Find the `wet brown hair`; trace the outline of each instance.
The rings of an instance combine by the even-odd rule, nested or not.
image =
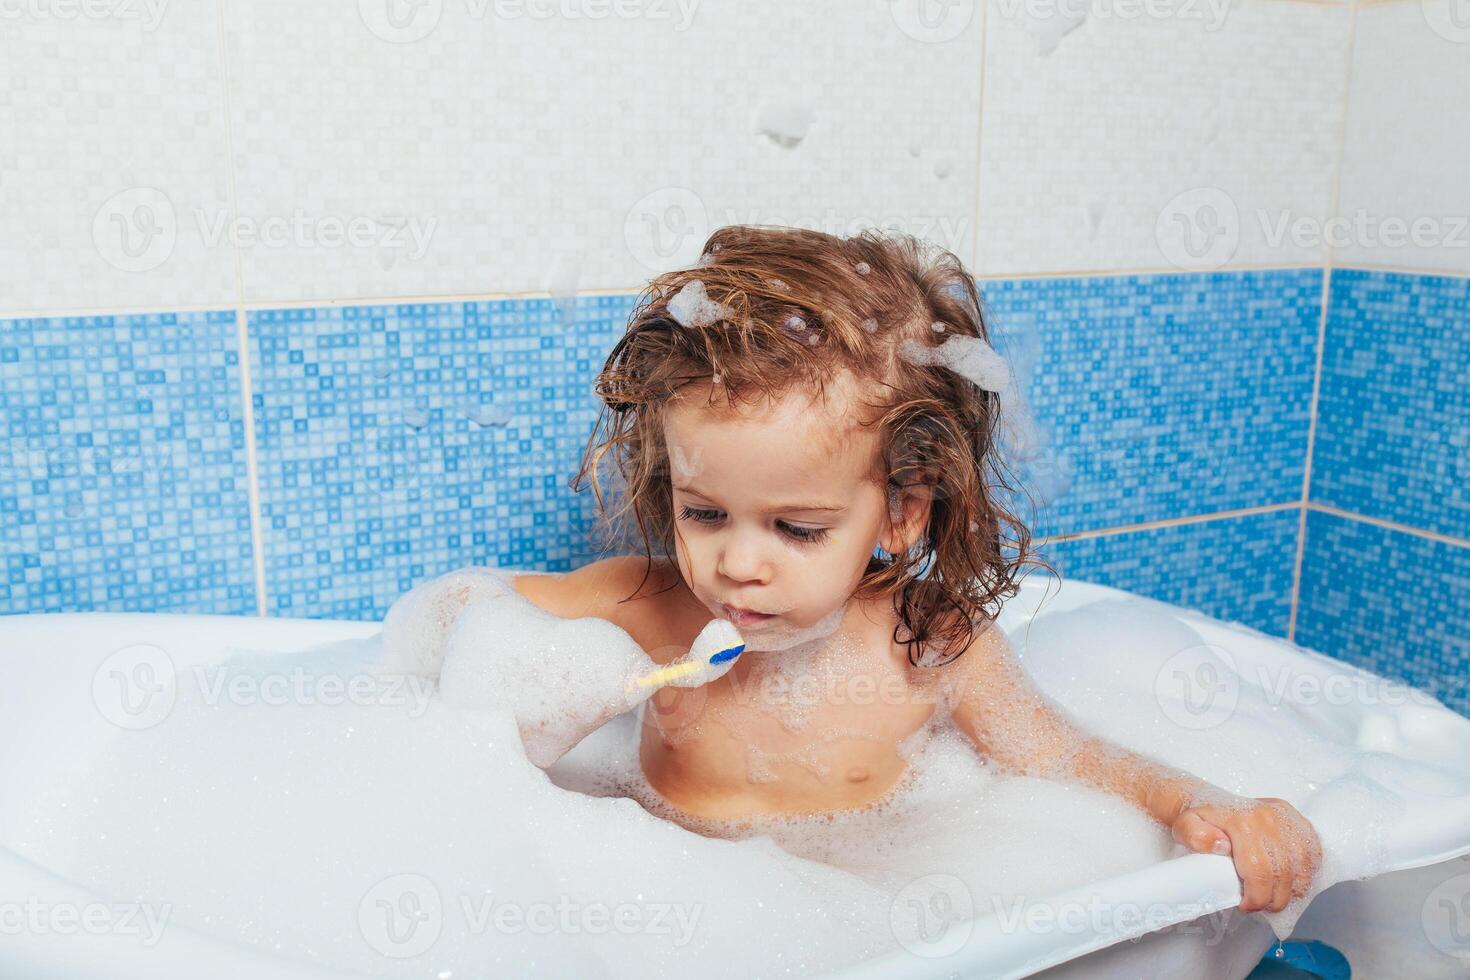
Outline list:
[[[880,599],[896,595],[900,621],[893,639],[908,646],[911,664],[930,663],[929,644],[957,658],[1019,587],[1019,571],[1026,565],[1048,566],[1031,551],[1029,528],[1008,509],[1007,496],[1024,493],[996,450],[999,397],[946,368],[914,364],[898,354],[907,338],[933,348],[955,333],[990,340],[975,281],[953,254],[906,235],[866,231],[850,239],[802,229],[726,226],[710,235],[698,267],[664,273],[649,284],[594,383],[603,406],[570,489],[580,491],[590,479],[609,547],[617,547],[630,515],[636,522],[650,571],[655,556],[671,558],[675,542],[670,463],[664,441],[664,414],[675,391],[694,382],[712,382],[711,398],[723,393],[731,409],[798,389],[824,394],[836,375],[847,370],[862,383],[862,425],[879,425],[881,450],[872,476],[893,500],[900,488],[923,484],[933,495],[922,546],[887,561],[871,558],[853,598]],[[695,280],[724,309],[715,321],[684,327],[669,312],[668,303]],[[622,484],[618,509],[609,514],[598,472],[607,461],[616,464],[611,480]]]

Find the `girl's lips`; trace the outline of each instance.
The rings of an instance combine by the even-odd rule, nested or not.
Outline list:
[[[771,614],[753,613],[733,608],[727,605],[721,605],[726,617],[736,627],[759,624],[775,617]]]

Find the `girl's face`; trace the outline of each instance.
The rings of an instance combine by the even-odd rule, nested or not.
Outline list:
[[[831,407],[849,404],[856,384],[847,378],[828,387],[828,405],[799,393],[788,393],[777,402],[732,413],[725,404],[708,405],[709,383],[691,384],[680,391],[666,413],[664,433],[670,461],[678,563],[687,586],[713,616],[730,619],[756,650],[762,638],[790,636],[830,618],[849,601],[878,542],[891,551],[908,543],[904,531],[924,516],[907,500],[908,521],[891,522],[884,487],[870,478],[880,450],[876,429],[857,427],[850,414]],[[770,615],[748,618],[737,608]]]

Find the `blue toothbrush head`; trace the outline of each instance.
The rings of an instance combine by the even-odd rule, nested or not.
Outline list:
[[[733,659],[739,655],[745,648],[744,643],[733,647],[721,650],[712,656],[709,661],[710,664],[719,664]]]

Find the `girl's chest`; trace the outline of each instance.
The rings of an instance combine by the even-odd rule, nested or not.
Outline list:
[[[747,815],[851,808],[874,801],[894,786],[905,772],[907,756],[934,713],[935,701],[921,674],[883,649],[865,649],[850,642],[823,654],[787,657],[780,653],[754,653],[719,680],[696,689],[661,689],[644,705],[639,754],[645,777],[668,801],[695,815],[715,819]]]

